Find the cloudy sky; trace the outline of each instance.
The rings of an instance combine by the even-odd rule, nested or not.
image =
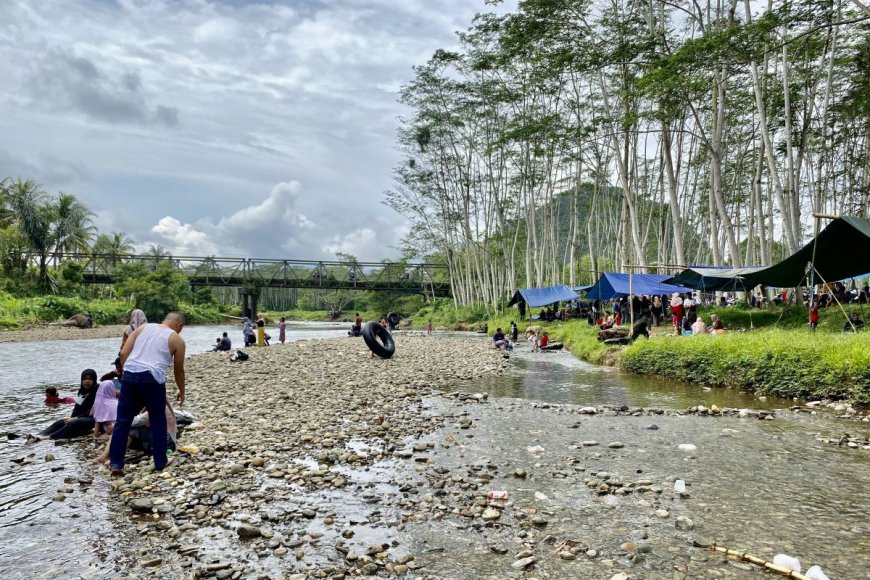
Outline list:
[[[481,0],[291,0],[270,2],[213,0],[0,0],[0,175],[34,179],[50,192],[71,192],[95,212],[99,232],[123,231],[142,248],[157,243],[176,254],[316,259],[333,258],[336,251],[350,252],[367,261],[397,255],[393,247],[404,232],[403,218],[381,204],[395,162],[394,135],[402,109],[396,101],[398,88],[412,78],[411,66],[425,62],[436,48],[454,46],[454,32],[467,27],[475,13],[489,9]]]

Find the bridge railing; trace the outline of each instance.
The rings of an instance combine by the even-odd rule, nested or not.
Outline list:
[[[391,290],[409,292],[422,292],[443,295],[449,294],[449,283],[444,265],[427,263],[327,261],[181,256],[128,255],[110,254],[58,254],[53,261],[55,266],[70,258],[82,265],[85,283],[112,283],[124,264],[141,263],[153,270],[161,264],[167,263],[188,277],[192,285],[213,286],[244,286],[328,289]]]

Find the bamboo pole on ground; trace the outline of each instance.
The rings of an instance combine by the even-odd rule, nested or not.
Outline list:
[[[773,563],[743,552],[711,544],[708,549],[713,550],[738,559],[739,560],[754,564],[787,577],[799,580],[812,580],[800,573],[785,567]]]

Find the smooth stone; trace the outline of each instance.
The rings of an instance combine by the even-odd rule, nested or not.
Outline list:
[[[697,446],[693,444],[681,444],[677,446],[679,450],[687,452],[691,452],[697,450]]]
[[[511,567],[515,569],[520,570],[525,568],[536,562],[537,558],[534,556],[528,556],[530,557],[523,558],[512,563]]]
[[[140,563],[144,567],[151,567],[158,566],[162,563],[162,559],[160,557],[156,557],[150,559],[144,560]]]
[[[248,538],[260,537],[262,535],[260,529],[254,526],[246,525],[241,525],[236,529],[238,536]]]
[[[679,516],[675,521],[675,528],[679,530],[683,530],[685,531],[694,529],[694,525],[693,521],[689,518],[685,516]]]
[[[485,520],[495,520],[500,518],[501,514],[499,510],[492,508],[488,508],[483,511],[481,517]]]
[[[153,503],[151,499],[147,498],[138,498],[130,501],[129,505],[133,511],[144,513],[150,513],[153,507]]]
[[[612,448],[616,449],[624,447],[624,443],[617,441],[608,444],[608,448]]]

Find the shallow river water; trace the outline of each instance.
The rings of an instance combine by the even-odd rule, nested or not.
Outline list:
[[[566,352],[532,354],[519,349],[512,358],[516,373],[462,386],[463,392],[489,391],[491,402],[466,409],[476,426],[475,434],[447,428],[430,436],[433,442],[462,439],[459,453],[433,451],[438,460],[459,470],[470,463],[507,465],[543,474],[523,483],[503,471],[491,483],[492,489],[509,489],[516,501],[536,501],[534,493],[544,494],[553,534],[585,534],[590,545],[644,539],[655,551],[672,552],[678,562],[684,557],[691,578],[693,566],[704,565],[704,577],[723,576],[704,562],[707,552],[681,553],[686,547],[669,545],[652,520],[627,499],[616,499],[611,512],[602,510],[582,481],[601,470],[631,478],[682,478],[690,485],[691,499],[667,506],[674,515],[691,515],[699,535],[770,559],[778,552],[799,555],[805,567],[819,563],[832,579],[870,578],[870,503],[865,496],[870,479],[870,452],[821,444],[816,436],[870,436],[869,424],[837,419],[830,413],[807,414],[788,411],[791,400],[757,398],[734,390],[705,390],[694,386],[623,374],[611,369],[587,365]],[[4,439],[0,443],[0,578],[100,576],[99,561],[121,557],[127,546],[110,531],[113,524],[107,507],[108,483],[85,460],[94,453],[88,444],[24,446],[23,439]],[[54,384],[70,394],[82,368],[109,369],[120,341],[114,339],[0,344],[4,401],[0,414],[4,432],[25,434],[69,413],[69,408],[49,409],[42,405],[44,386]],[[505,568],[487,549],[468,557],[468,540],[447,519],[406,528],[418,555],[435,548],[430,559],[419,557],[427,572],[447,578],[484,577]],[[684,416],[629,417],[581,416],[571,412],[567,404],[633,406],[682,409],[695,405],[778,409],[776,421]],[[362,519],[380,495],[396,493],[386,482],[396,470],[387,463],[362,474],[347,474],[371,485],[368,496],[309,498],[312,502],[358,510]],[[187,327],[183,334],[191,353],[207,351],[223,329],[239,339],[239,328]],[[345,335],[345,325],[288,326],[288,340]],[[553,563],[540,562],[543,577],[576,577],[583,567],[564,568],[557,557]],[[577,442],[592,439],[625,442],[625,449],[585,448]],[[56,502],[52,498],[66,487],[87,488],[71,500]],[[671,577],[662,570],[630,570],[639,578]],[[759,573],[730,567],[727,575],[751,579]],[[690,455],[676,450],[679,443],[692,443],[699,449]],[[445,412],[443,402],[431,398],[432,412]],[[215,536],[210,549],[220,552],[222,539]],[[452,550],[464,554],[462,562],[450,556]],[[591,577],[604,577],[599,566]],[[634,538],[639,529],[649,538]],[[47,452],[57,459],[45,462]]]

